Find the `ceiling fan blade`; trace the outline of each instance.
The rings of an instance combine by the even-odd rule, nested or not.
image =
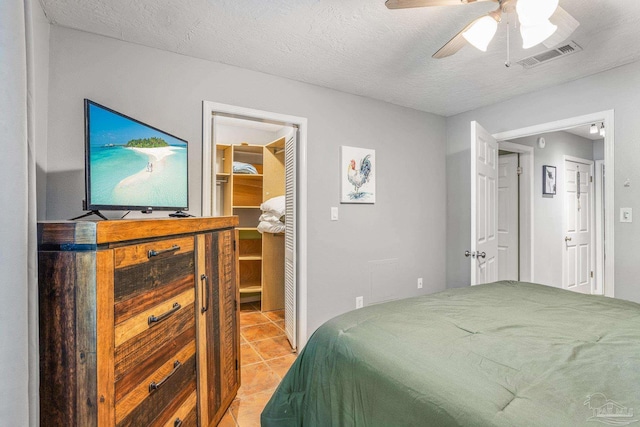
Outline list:
[[[551,23],[558,27],[554,34],[543,42],[546,47],[550,49],[567,40],[580,24],[578,21],[561,7],[558,7],[554,13],[550,18]]]
[[[486,17],[487,16],[491,16],[499,22],[499,9],[495,11],[485,15],[480,16],[472,21],[460,31],[432,56],[433,58],[438,59],[444,58],[452,55],[456,53],[469,42],[464,38],[463,33],[469,29],[478,21]]]
[[[458,33],[442,47],[438,51],[432,55],[433,58],[438,59],[444,58],[452,55],[458,52],[463,47],[468,43],[462,35],[464,31],[464,29]]]
[[[473,3],[480,1],[492,1],[496,2],[498,0],[386,0],[385,4],[388,9],[400,9],[409,8],[424,7],[439,6],[462,5]]]

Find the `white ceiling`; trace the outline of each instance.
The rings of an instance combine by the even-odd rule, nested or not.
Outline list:
[[[441,115],[448,116],[613,68],[640,59],[640,0],[560,0],[560,5],[582,24],[570,38],[578,43],[584,51],[526,70],[515,64],[506,69],[506,24],[502,24],[485,54],[468,45],[452,57],[436,60],[430,56],[471,20],[497,7],[493,2],[388,11],[383,0],[193,0],[187,2],[172,0],[40,0],[51,23],[191,56],[229,64],[373,98]],[[547,50],[542,45],[523,51],[517,30],[512,30],[511,62]]]

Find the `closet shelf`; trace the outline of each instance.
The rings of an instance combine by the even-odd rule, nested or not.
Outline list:
[[[262,260],[262,255],[258,254],[254,255],[245,255],[239,256],[239,261],[258,261]]]
[[[261,179],[263,178],[263,174],[249,174],[235,173],[233,174],[234,178],[249,179]]]
[[[253,284],[251,285],[242,285],[239,290],[240,294],[247,293],[258,293],[262,292],[262,286],[259,284]]]
[[[247,153],[262,154],[264,146],[263,145],[247,144],[244,143],[240,144],[234,144],[233,147],[235,152],[238,153]]]

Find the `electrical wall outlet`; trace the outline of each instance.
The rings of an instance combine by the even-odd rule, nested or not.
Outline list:
[[[422,289],[423,287],[423,278],[418,278],[417,281],[417,287],[418,289]]]
[[[356,297],[356,309],[359,309],[363,307],[363,296],[360,296]]]

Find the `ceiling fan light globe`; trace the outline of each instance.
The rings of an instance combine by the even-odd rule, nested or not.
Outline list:
[[[558,27],[547,20],[546,22],[536,25],[521,25],[520,30],[523,42],[523,49],[528,49],[541,43],[547,39],[555,33]]]
[[[498,22],[492,17],[487,15],[478,20],[466,31],[462,35],[469,43],[481,51],[486,52],[488,45],[494,37],[497,30]]]
[[[521,25],[531,26],[543,23],[551,17],[558,7],[559,0],[518,0],[516,4],[516,11]]]

